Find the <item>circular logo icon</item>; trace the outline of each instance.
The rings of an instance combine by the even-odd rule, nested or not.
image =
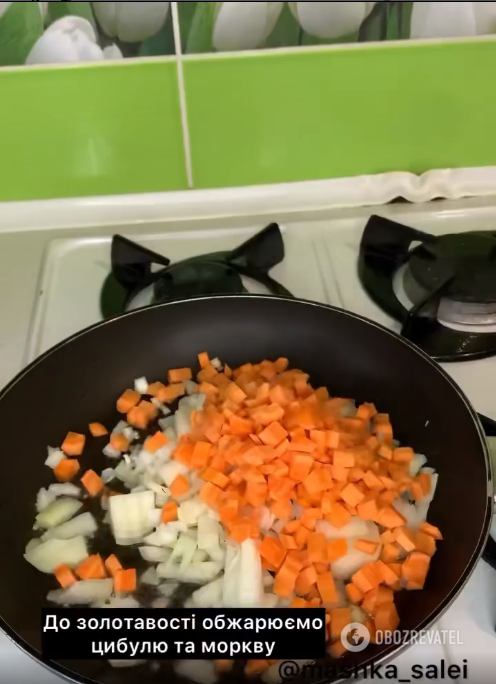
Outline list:
[[[341,637],[341,641],[344,647],[347,651],[356,653],[364,651],[369,646],[371,639],[370,631],[362,624],[358,623],[351,623],[342,630]]]

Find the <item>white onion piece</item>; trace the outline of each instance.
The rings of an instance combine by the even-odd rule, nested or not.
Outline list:
[[[368,615],[360,607],[353,605],[351,608],[352,623],[357,623],[366,624],[369,619]]]
[[[175,419],[174,415],[169,415],[168,417],[160,419],[158,422],[161,429],[165,433],[166,430],[170,428],[174,428],[175,424]],[[170,409],[169,412],[170,414]]]
[[[183,660],[174,662],[174,669],[179,676],[189,679],[197,684],[214,684],[217,680],[217,675],[214,662],[210,661],[196,660]]]
[[[351,418],[356,417],[357,413],[357,409],[355,403],[351,400],[339,410],[342,417],[348,418],[349,417]]]
[[[180,410],[178,409],[175,414],[175,428],[178,439],[179,438],[190,433],[192,429],[190,417],[191,415],[191,410],[185,409],[184,408]]]
[[[262,507],[260,512],[261,514],[259,523],[261,531],[265,534],[267,534],[274,524],[276,519],[275,515],[266,507]]]
[[[168,582],[160,585],[158,588],[159,593],[166,598],[171,598],[176,591],[180,585],[178,582]]]
[[[80,488],[75,485],[71,483],[56,483],[49,486],[48,491],[56,497],[64,496],[71,497],[77,497],[81,496],[82,492]]]
[[[229,544],[226,552],[224,574],[223,599],[222,597],[223,606],[227,608],[233,608],[238,607],[239,585],[239,578],[241,574],[241,551],[240,547]]]
[[[162,509],[158,508],[156,508],[150,512],[149,519],[150,523],[153,528],[157,528],[160,526],[161,522],[162,513]]]
[[[184,572],[191,563],[194,555],[197,549],[197,539],[183,533],[182,533],[174,547],[173,552],[168,562],[172,564],[179,560],[181,561],[179,571]]]
[[[393,506],[396,511],[406,519],[406,528],[413,530],[417,530],[423,521],[420,518],[419,510],[417,506],[408,502],[401,498],[400,498],[393,502]]]
[[[134,383],[134,387],[135,391],[142,395],[148,394],[147,393],[149,388],[149,384],[146,378],[142,377],[140,378],[135,379]]]
[[[409,473],[410,477],[416,477],[421,469],[427,462],[426,456],[419,454],[415,454],[413,459],[410,463],[410,469]]]
[[[361,569],[366,564],[378,560],[381,552],[382,546],[380,542],[380,534],[378,526],[372,522],[365,522],[363,520],[365,527],[364,533],[356,536],[347,538],[348,550],[348,554],[334,562],[331,566],[331,570],[336,581],[341,580],[346,581],[351,579],[353,575]],[[377,549],[374,555],[367,554],[354,548],[354,544],[357,539],[362,539],[374,542],[379,544]],[[340,598],[341,603],[342,602],[344,594]]]
[[[106,484],[107,484],[116,478],[116,473],[114,469],[112,468],[108,468],[103,470],[100,476],[105,485]]]
[[[24,557],[30,564],[37,568],[41,573],[52,574],[57,567],[61,565],[66,565],[70,567],[76,567],[88,557],[88,553],[84,537],[77,537],[67,540],[51,539],[27,550]]]
[[[49,491],[43,488],[38,491],[36,502],[36,509],[38,513],[43,512],[49,505],[55,501],[56,497],[54,493]]]
[[[141,577],[141,583],[148,586],[152,586],[156,587],[160,585],[160,580],[154,567],[149,567]]]
[[[119,421],[115,427],[112,432],[113,435],[118,434],[123,434],[124,430],[130,425],[125,421]]]
[[[208,560],[208,555],[206,551],[201,550],[197,550],[194,555],[192,561],[194,563],[200,563],[204,562]]]
[[[109,443],[102,451],[103,454],[109,458],[114,459],[119,459],[121,456],[121,452],[116,449]]]
[[[141,666],[146,665],[147,661],[145,660],[108,660],[109,664],[116,669],[133,668]]]
[[[71,519],[81,508],[83,503],[73,498],[60,498],[53,502],[40,513],[36,517],[36,523],[38,527],[49,529],[60,525]]]
[[[164,483],[169,487],[176,478],[177,476],[182,475],[184,476],[188,474],[189,471],[187,467],[177,461],[171,461],[160,467],[159,474]]]
[[[195,607],[202,608],[214,608],[221,605],[223,588],[223,577],[206,585],[192,594],[192,601]]]
[[[144,547],[140,547],[139,551],[143,559],[148,562],[153,563],[166,563],[170,558],[172,551],[168,549],[150,546],[146,546]]]
[[[196,497],[181,504],[178,509],[178,518],[191,527],[198,525],[199,518],[206,512],[207,508],[206,504],[198,497]]]
[[[39,538],[35,538],[31,540],[30,540],[26,546],[25,550],[25,554],[28,555],[34,551],[42,542]]]
[[[71,539],[78,536],[89,537],[95,534],[98,528],[96,521],[92,514],[88,512],[86,512],[67,522],[57,527],[49,529],[42,537],[42,541],[46,541],[48,539]]]
[[[365,538],[370,532],[370,527],[367,522],[355,515],[348,524],[341,528],[336,528],[326,521],[318,521],[316,525],[317,532],[324,534],[329,541],[340,539],[359,538]]]
[[[265,594],[262,599],[261,606],[259,607],[268,609],[271,608],[275,608],[277,607],[279,602],[279,598],[277,595],[268,593],[270,594]]]
[[[111,497],[109,501],[109,509],[111,526],[117,544],[124,546],[140,543],[147,534],[151,531],[150,514],[155,508],[155,498],[154,493],[148,490],[143,492]]]
[[[115,469],[115,476],[121,481],[129,487],[133,487],[138,485],[140,481],[139,473],[136,473],[134,469],[124,460],[122,460]]]
[[[253,539],[248,539],[241,544],[241,558],[240,563],[241,567],[241,571],[239,579],[239,607],[258,607],[261,603],[263,596],[262,569],[260,553],[258,553],[257,544]]]
[[[48,449],[48,457],[44,464],[53,470],[61,463],[61,461],[65,459],[65,455],[61,450],[57,448],[55,449],[49,446]]]
[[[197,564],[191,563],[185,571],[181,572],[179,566],[168,563],[160,564],[157,569],[159,577],[166,579],[176,579],[188,583],[202,585],[207,584],[217,578],[222,569],[222,564],[211,561]]]
[[[124,427],[123,433],[122,433],[127,440],[131,443],[140,437],[139,433],[136,433],[133,427],[129,426],[125,428]]]
[[[195,382],[189,380],[184,382],[184,385],[187,395],[193,395],[199,393],[199,385]]]
[[[199,550],[206,551],[213,561],[223,562],[224,560],[225,554],[220,545],[220,537],[221,527],[218,521],[215,520],[208,515],[203,515],[198,518],[198,546]]]
[[[269,572],[265,570],[262,575],[262,582],[264,589],[271,588],[273,587],[275,579],[273,575]]]
[[[61,605],[71,606],[76,605],[87,605],[98,602],[104,602],[111,598],[113,587],[113,579],[105,579],[103,580],[89,580],[77,582],[65,590],[58,590],[49,593],[47,599],[51,602]]]
[[[168,524],[166,525],[162,525],[152,534],[145,537],[144,542],[146,545],[154,547],[162,547],[172,545],[176,543],[179,533],[177,527]]]

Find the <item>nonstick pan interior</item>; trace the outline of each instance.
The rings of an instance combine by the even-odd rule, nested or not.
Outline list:
[[[189,300],[140,310],[94,327],[55,348],[22,373],[0,396],[2,475],[0,479],[0,615],[5,629],[29,652],[39,657],[41,624],[40,612],[55,581],[38,573],[23,558],[24,547],[32,534],[35,498],[40,487],[51,484],[51,472],[44,465],[47,445],[59,446],[68,430],[86,432],[88,423],[98,420],[112,427],[119,420],[114,401],[137,377],[145,376],[151,381],[164,380],[168,369],[193,364],[199,351],[206,351],[232,366],[286,355],[292,365],[310,373],[313,385],[326,385],[332,395],[374,402],[381,412],[390,413],[396,437],[427,456],[430,464],[440,472],[439,486],[428,519],[441,528],[446,540],[440,544],[424,591],[399,594],[397,601],[402,630],[421,629],[442,613],[463,586],[482,551],[488,532],[491,514],[491,477],[485,440],[477,418],[459,389],[437,365],[408,343],[376,325],[342,311],[294,300],[246,295]],[[163,663],[158,672],[146,667],[135,670],[114,670],[103,660],[53,665],[81,682],[84,678],[106,684],[175,681],[169,664]],[[363,664],[389,656],[396,647],[372,647],[346,662]],[[82,467],[104,467],[101,442],[89,440]]]

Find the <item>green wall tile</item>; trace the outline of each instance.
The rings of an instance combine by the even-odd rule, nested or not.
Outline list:
[[[195,187],[214,187],[330,178],[401,170],[419,173],[434,168],[496,165],[496,86],[496,39],[461,42],[387,44],[378,46],[324,47],[318,50],[186,57],[184,67]]]
[[[0,70],[0,201],[177,190],[187,188],[176,66],[174,59],[155,61],[120,62],[107,65],[33,69]]]

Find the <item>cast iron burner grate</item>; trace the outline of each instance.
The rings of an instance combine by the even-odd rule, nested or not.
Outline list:
[[[496,232],[468,232],[437,237],[377,216],[372,216],[367,225],[361,243],[359,263],[359,274],[362,285],[373,300],[387,313],[402,324],[402,335],[414,343],[437,361],[464,361],[496,355]]]
[[[271,294],[293,297],[291,293],[269,275],[271,269],[282,262],[285,256],[284,242],[279,226],[273,223],[233,251],[215,253],[194,257],[172,264],[169,259],[118,235],[113,237],[111,255],[112,269],[102,289],[100,305],[103,316],[108,318],[140,306],[157,304],[193,296],[244,293],[248,292],[242,279],[249,279],[262,286]]]

